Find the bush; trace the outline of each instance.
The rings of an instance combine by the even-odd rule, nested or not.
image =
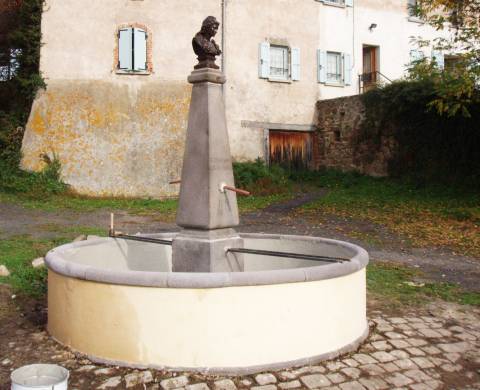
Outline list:
[[[373,150],[380,147],[382,137],[393,137],[398,146],[395,154],[389,163],[389,174],[394,177],[409,177],[420,183],[431,182],[480,186],[480,133],[478,125],[480,121],[480,105],[472,103],[468,108],[471,116],[467,117],[460,114],[448,117],[439,115],[435,110],[429,109],[429,103],[437,97],[434,83],[427,79],[417,81],[400,81],[366,93],[362,97],[366,110],[366,118],[356,141],[358,145],[368,143]]]
[[[62,182],[60,174],[61,168],[59,160],[55,157],[51,159],[45,156],[44,157],[46,164],[45,168],[40,172],[26,172],[21,170],[16,166],[4,161],[0,160],[0,191],[10,193],[21,193],[29,197],[36,198],[43,198],[53,194],[58,194],[66,192],[68,188],[66,184]]]
[[[237,162],[233,163],[233,168],[236,186],[240,188],[248,190],[252,192],[256,195],[267,195],[275,193],[283,193],[289,189],[289,181],[286,171],[282,168],[276,165],[269,167],[260,159],[258,159],[253,162]]]

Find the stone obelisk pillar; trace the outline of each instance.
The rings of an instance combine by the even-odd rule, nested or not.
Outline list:
[[[222,87],[226,80],[222,72],[211,67],[201,67],[192,72],[187,80],[193,85],[182,173],[179,205],[176,223],[183,229],[173,241],[172,267],[174,272],[226,272],[243,270],[242,256],[225,252],[228,247],[243,247],[243,241],[233,228],[239,224],[239,219],[236,193],[224,189],[224,186],[234,186],[234,182]]]

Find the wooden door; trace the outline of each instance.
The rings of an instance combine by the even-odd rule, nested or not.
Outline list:
[[[377,81],[377,73],[378,69],[377,64],[377,47],[371,46],[363,46],[363,75],[362,79],[364,84],[364,89],[367,89],[373,85],[375,85]]]
[[[271,130],[269,133],[269,156],[270,164],[277,164],[292,170],[300,170],[307,169],[311,166],[312,156],[312,133],[308,132],[290,131],[279,131]]]

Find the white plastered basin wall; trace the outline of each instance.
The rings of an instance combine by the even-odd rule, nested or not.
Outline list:
[[[109,239],[71,244],[56,249],[48,254],[49,278],[49,331],[58,341],[88,355],[95,360],[133,366],[230,373],[235,374],[312,363],[355,349],[367,334],[365,269],[369,256],[363,249],[347,243],[310,237],[262,235],[243,235],[246,247],[324,255],[351,259],[345,263],[324,264],[312,261],[245,255],[246,272],[236,273],[193,274],[165,272],[171,265],[171,247]]]

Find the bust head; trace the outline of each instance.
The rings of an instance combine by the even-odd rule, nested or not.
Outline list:
[[[218,30],[220,24],[215,17],[212,16],[208,16],[203,22],[202,24],[201,31],[202,34],[207,37],[210,38],[215,36]]]

